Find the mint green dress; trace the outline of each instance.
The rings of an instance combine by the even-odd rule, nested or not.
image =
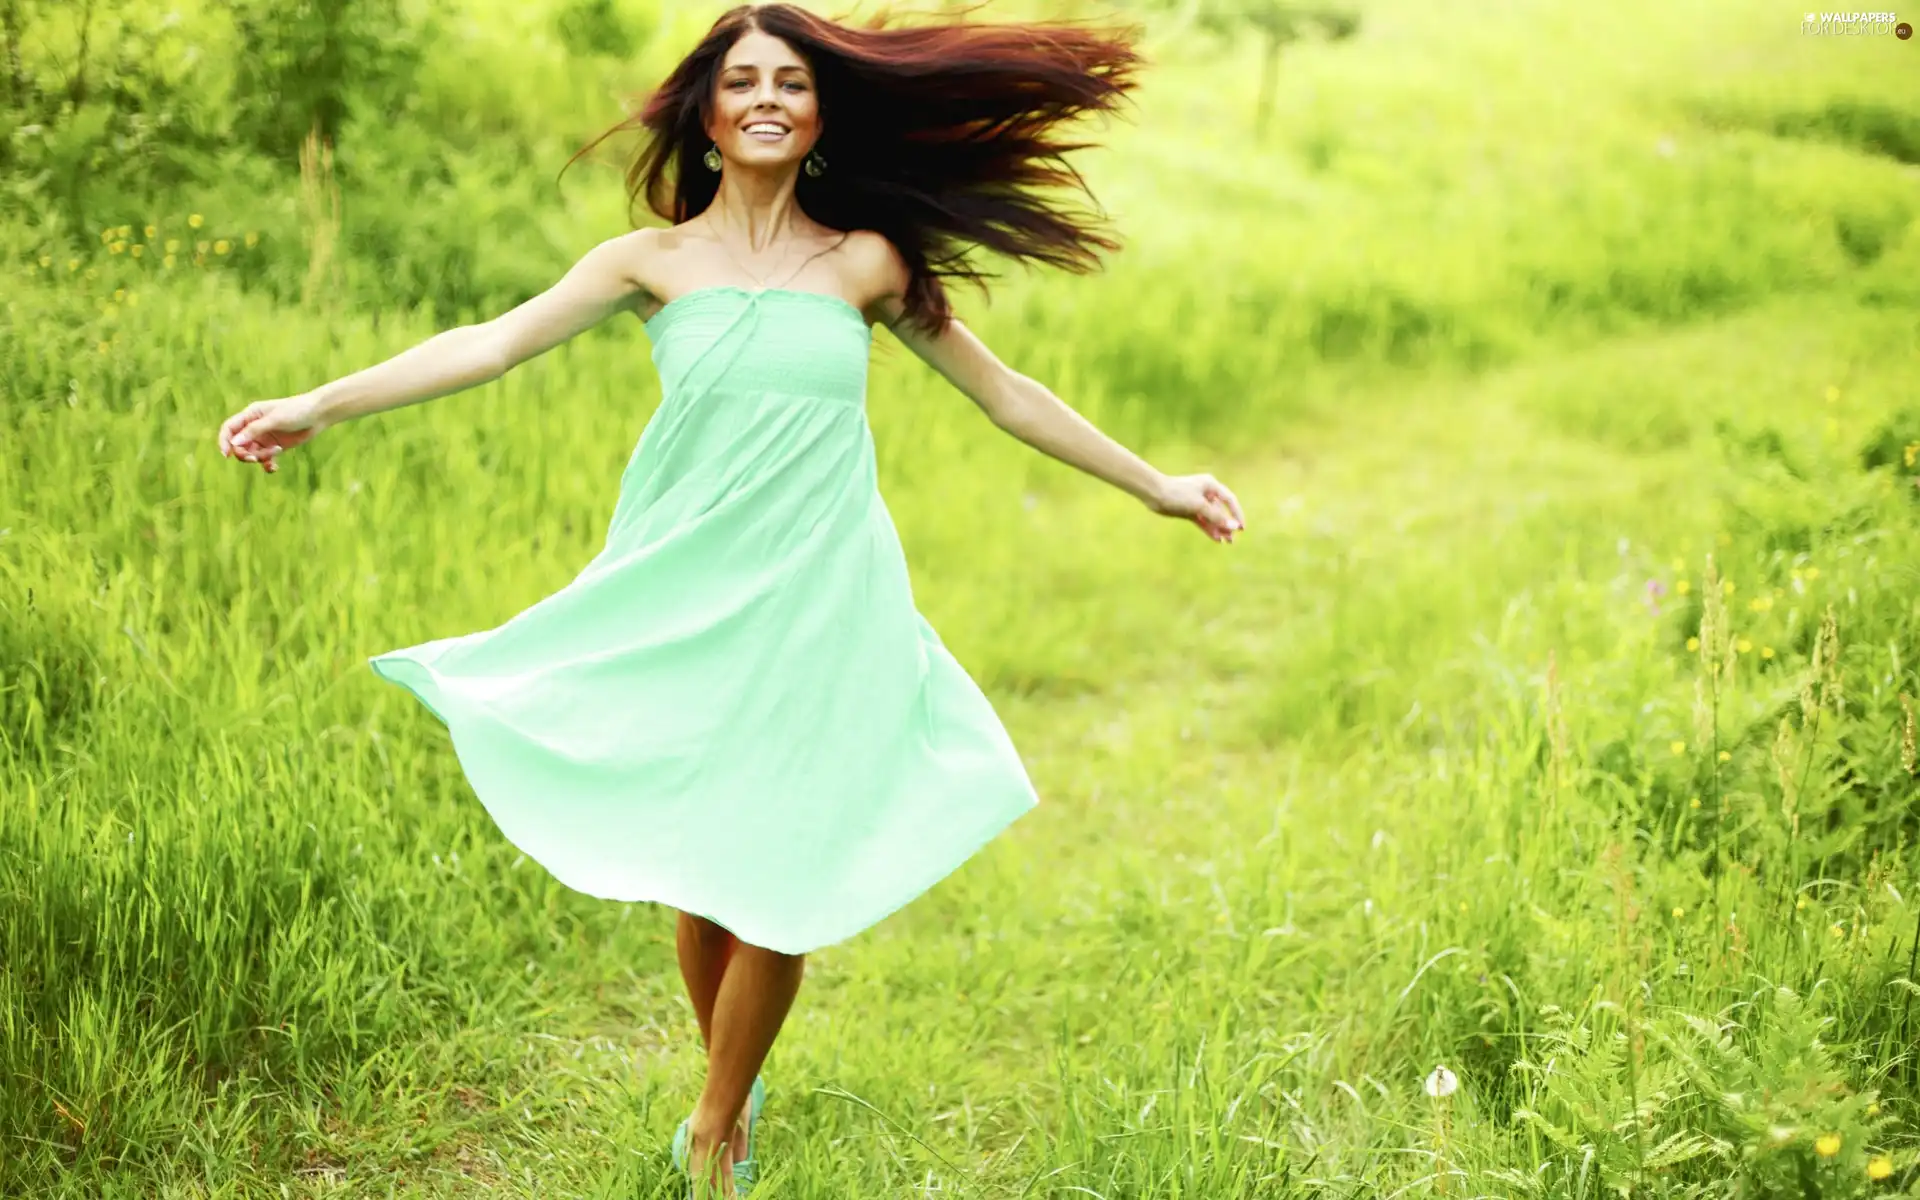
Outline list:
[[[445,726],[469,785],[507,839],[572,889],[609,900],[656,902],[715,921],[749,944],[798,955],[867,929],[928,890],[1038,802],[1019,755],[987,699],[916,609],[898,536],[877,487],[874,445],[864,406],[872,331],[857,308],[822,293],[709,286],[672,300],[646,323],[664,396],[625,468],[604,546],[569,584],[495,628],[372,656],[373,671],[412,692]]]

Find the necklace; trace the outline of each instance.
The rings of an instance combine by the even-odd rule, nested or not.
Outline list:
[[[766,278],[759,275],[750,269],[746,265],[732,249],[728,243],[728,239],[716,230],[715,237],[728,257],[763,289],[769,286]],[[783,266],[791,254],[791,244],[788,242],[786,252],[776,266]]]
[[[733,251],[729,245],[727,240],[716,227],[714,234],[715,238],[729,258],[763,290],[767,290],[771,287],[765,279],[749,269]],[[809,255],[783,282],[789,281],[803,271],[808,263],[834,247],[828,246]],[[782,266],[791,255],[791,241],[788,241],[787,250],[778,264]]]

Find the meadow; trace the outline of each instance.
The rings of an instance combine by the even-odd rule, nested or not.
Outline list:
[[[817,953],[767,1071],[757,1197],[1842,1197],[1920,1194],[1916,724],[1920,669],[1920,44],[1803,35],[1800,12],[1747,3],[1364,0],[1355,38],[1285,49],[1269,128],[1257,135],[1258,54],[1156,9],[1138,110],[1079,162],[1128,247],[1093,277],[1008,272],[989,301],[960,291],[961,314],[1002,356],[1169,472],[1213,471],[1243,499],[1247,530],[1221,547],[1003,436],[900,345],[877,332],[869,418],[922,611],[997,704],[1043,802],[954,876],[865,935]],[[567,582],[600,545],[623,465],[658,396],[638,323],[613,322],[483,388],[329,430],[269,476],[218,456],[217,423],[249,400],[299,392],[526,298],[627,221],[613,158],[554,175],[718,10],[624,5],[640,37],[619,57],[569,50],[548,7],[469,3],[424,50],[402,117],[359,112],[330,160],[216,145],[164,187],[87,194],[85,220],[18,165],[0,202],[0,1197],[684,1196],[666,1146],[698,1092],[703,1055],[674,961],[672,914],[572,894],[507,844],[466,788],[442,725],[364,665],[369,654],[495,625]],[[245,90],[211,8],[184,7],[209,105]],[[57,9],[30,48],[62,59]]]

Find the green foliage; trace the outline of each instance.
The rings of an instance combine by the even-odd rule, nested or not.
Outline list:
[[[568,53],[583,58],[602,56],[624,58],[634,53],[642,39],[629,27],[626,17],[614,0],[568,0],[555,11],[555,26]]]
[[[434,24],[408,22],[402,0],[221,0],[238,37],[231,117],[235,137],[262,155],[296,169],[302,141],[311,133],[328,142],[338,141],[352,114],[368,124],[390,119],[402,110],[422,57],[434,38]]]
[[[1293,46],[1272,95],[1280,136],[1256,154],[1241,135],[1263,47],[1193,38],[1167,23],[1139,122],[1086,166],[1131,243],[1099,278],[1013,277],[964,316],[994,350],[1168,470],[1214,470],[1248,505],[1249,532],[1220,548],[1004,438],[883,333],[868,404],[885,496],[912,561],[918,603],[1005,715],[1046,802],[1035,816],[896,918],[819,956],[775,1054],[762,1186],[772,1195],[1426,1196],[1863,1196],[1914,1191],[1919,936],[1909,698],[1920,697],[1920,462],[1911,388],[1920,207],[1883,138],[1790,130],[1777,113],[1910,108],[1915,77],[1867,49],[1823,66],[1716,0],[1712,38],[1690,45],[1650,0],[1616,10],[1525,5],[1492,23],[1410,0],[1365,10],[1382,37]],[[313,222],[277,134],[243,137],[229,86],[244,70],[293,72],[336,17],[378,65],[374,6],[254,25],[264,62],[243,67],[228,10],[188,8],[152,42],[153,104],[64,108],[67,11],[29,5],[23,72],[48,106],[10,134],[0,273],[0,1074],[0,1195],[671,1195],[665,1142],[697,1090],[702,1057],[674,968],[670,915],[571,894],[518,854],[473,802],[438,724],[365,671],[366,654],[497,623],[564,584],[597,546],[619,471],[656,397],[637,327],[621,319],[481,390],[328,432],[269,478],[215,458],[214,428],[246,400],[310,388],[529,296],[625,220],[613,170],[559,200],[549,184],[577,135],[611,122],[607,96],[668,63],[705,12],[585,2],[551,8],[482,4],[403,36],[389,68],[325,67],[303,104],[340,96],[341,284],[300,310]],[[104,145],[172,105],[121,177]],[[159,10],[101,6],[97,49]],[[1461,1083],[1445,1102],[1420,1087],[1438,1061]],[[1740,120],[1700,121],[1702,91]],[[176,86],[190,47],[204,87]],[[81,181],[80,216],[49,202]]]

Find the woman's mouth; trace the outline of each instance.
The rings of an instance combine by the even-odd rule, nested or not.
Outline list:
[[[748,137],[754,140],[767,143],[777,142],[786,136],[789,131],[785,126],[770,122],[756,122],[745,127],[744,131]]]

